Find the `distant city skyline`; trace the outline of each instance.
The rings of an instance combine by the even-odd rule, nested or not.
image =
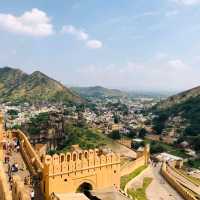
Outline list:
[[[200,39],[199,35],[200,31],[199,19],[200,15],[200,0],[163,0],[159,1],[155,0],[150,1],[144,0],[137,1],[125,0],[116,1],[78,0],[65,1],[61,0],[58,2],[48,0],[44,1],[40,0],[35,1],[30,0],[15,1],[9,0],[1,2],[0,9],[0,67],[8,66],[20,69],[28,73],[38,70],[59,81],[66,85],[81,86],[92,86],[99,85],[110,88],[128,89],[135,91],[182,91],[200,85]]]

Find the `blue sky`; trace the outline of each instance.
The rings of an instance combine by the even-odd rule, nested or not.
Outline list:
[[[199,21],[200,17],[200,0],[111,0],[107,1],[103,0],[61,0],[57,1],[47,0],[5,0],[7,1],[0,0],[0,67],[9,66],[19,68],[28,73],[39,70],[67,85],[79,85],[83,86],[100,85],[112,88],[123,88],[137,90],[163,91],[183,90],[200,85],[200,25]]]

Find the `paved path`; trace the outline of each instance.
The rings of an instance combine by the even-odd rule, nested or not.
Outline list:
[[[183,200],[183,198],[170,186],[160,174],[160,166],[154,167],[150,166],[146,171],[134,179],[134,180],[131,185],[132,188],[138,188],[142,187],[142,185],[144,177],[149,177],[153,178],[153,180],[151,184],[148,187],[146,191],[146,193],[148,200]]]
[[[18,164],[18,170],[19,168],[18,172],[12,172],[12,175],[18,175],[23,183],[25,177],[27,177],[30,181],[30,174],[28,170],[27,169],[20,152],[12,151],[11,155],[9,156],[10,160],[9,162],[10,166],[11,166],[16,163]],[[31,185],[30,184],[26,184],[28,185],[25,185],[26,190],[30,193],[31,190],[33,189]],[[4,169],[7,173],[7,179],[8,177],[8,164],[3,163],[5,164],[3,164]],[[4,151],[4,156],[6,153],[6,151]]]

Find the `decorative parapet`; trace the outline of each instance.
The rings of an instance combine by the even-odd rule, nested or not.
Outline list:
[[[69,152],[65,154],[63,154],[63,153],[59,155],[55,154],[53,156],[47,155],[45,156],[43,160],[44,170],[45,174],[48,174],[49,176],[75,172],[88,169],[88,170],[91,169],[104,166],[120,164],[120,155],[118,154],[113,153],[105,154],[101,153],[98,149],[93,150],[89,149],[91,150],[85,150]]]

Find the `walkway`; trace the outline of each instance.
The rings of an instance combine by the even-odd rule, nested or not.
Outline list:
[[[151,184],[148,187],[146,191],[146,193],[148,200],[183,200],[183,198],[169,185],[161,175],[160,172],[160,166],[154,167],[150,166],[145,172],[138,176],[134,179],[131,185],[131,188],[138,188],[142,187],[144,177],[149,177],[153,178],[153,180]]]
[[[22,182],[24,182],[25,176],[27,179],[27,184],[25,186],[26,191],[30,193],[33,189],[32,185],[30,183],[30,174],[28,170],[27,169],[20,152],[15,151],[17,150],[12,150],[9,154],[9,164],[3,163],[3,165],[4,169],[7,174],[8,181],[9,179],[9,175],[8,171],[9,167],[10,164],[10,168],[13,164],[18,164],[18,171],[16,172],[11,172],[11,177],[15,175],[19,176]],[[4,155],[8,154],[6,150],[4,151]],[[9,141],[10,143],[13,141]]]

